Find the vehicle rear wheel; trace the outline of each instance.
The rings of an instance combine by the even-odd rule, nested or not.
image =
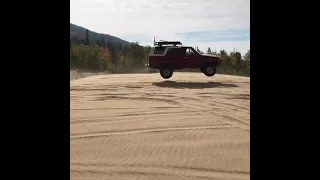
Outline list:
[[[210,77],[215,75],[216,73],[216,66],[212,65],[208,65],[210,66],[205,66],[207,67],[203,68],[202,72],[207,76]]]
[[[160,69],[160,75],[163,77],[161,78],[167,79],[171,78],[173,74],[173,70],[169,68],[162,68],[164,69]]]

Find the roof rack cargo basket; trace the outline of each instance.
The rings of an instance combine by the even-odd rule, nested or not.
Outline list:
[[[177,45],[181,45],[183,44],[179,41],[161,41],[157,42],[154,42],[154,46],[160,46],[160,47],[164,45],[171,45],[176,46]]]

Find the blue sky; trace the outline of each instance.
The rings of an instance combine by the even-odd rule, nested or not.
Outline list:
[[[70,22],[84,27],[96,32],[110,34],[131,42],[138,42],[142,45],[152,45],[154,36],[160,40],[177,40],[182,41],[183,45],[198,46],[200,50],[206,51],[209,46],[213,50],[219,50],[223,49],[229,52],[235,49],[244,54],[250,47],[250,0],[70,0]]]

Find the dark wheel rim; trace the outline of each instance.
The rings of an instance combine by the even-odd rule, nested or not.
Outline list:
[[[163,75],[163,76],[167,77],[171,76],[171,71],[168,69],[164,69],[162,73]]]
[[[214,72],[214,67],[207,67],[206,70],[207,74],[213,74]]]

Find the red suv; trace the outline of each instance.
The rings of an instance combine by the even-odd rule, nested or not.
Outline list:
[[[164,79],[168,79],[172,76],[175,69],[181,69],[188,68],[190,69],[199,68],[202,73],[209,77],[215,75],[216,71],[216,67],[220,65],[222,60],[218,57],[214,55],[206,54],[201,54],[191,47],[186,46],[182,46],[182,42],[176,41],[169,42],[167,41],[161,41],[159,42],[155,42],[155,47],[152,47],[149,56],[149,62],[148,67],[152,69],[159,69],[161,75]],[[181,46],[176,46],[180,44]]]

